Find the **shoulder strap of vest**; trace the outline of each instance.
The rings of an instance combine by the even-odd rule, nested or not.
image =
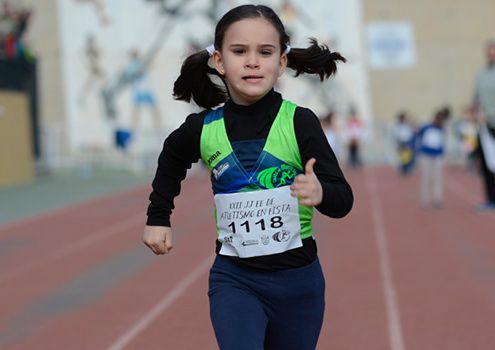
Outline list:
[[[209,111],[205,117],[200,139],[200,146],[201,158],[205,164],[210,170],[214,168],[217,163],[233,152],[233,150],[227,135],[223,117],[223,109],[222,107],[215,110]]]
[[[294,121],[294,116],[297,105],[287,100],[283,100],[283,101],[269,133],[264,149],[265,150],[276,157],[282,159],[289,164],[298,169],[303,169],[302,162],[295,134]]]

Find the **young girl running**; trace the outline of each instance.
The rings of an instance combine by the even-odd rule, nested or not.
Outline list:
[[[206,110],[188,116],[184,123],[167,137],[160,155],[151,195],[143,241],[156,254],[167,254],[172,248],[172,232],[170,221],[174,198],[180,193],[180,184],[191,165],[201,159],[210,170],[215,203],[216,239],[216,257],[209,276],[210,316],[219,347],[226,350],[293,349],[315,349],[323,321],[325,302],[325,281],[317,256],[317,249],[311,224],[313,208],[330,217],[341,218],[351,211],[353,195],[321,127],[318,117],[309,109],[297,106],[274,91],[274,86],[287,66],[297,74],[318,74],[322,81],[335,73],[337,61],[346,61],[341,55],[312,40],[308,48],[291,48],[284,26],[272,9],[261,5],[243,5],[230,10],[217,23],[213,45],[186,58],[173,89],[177,100],[192,101]],[[212,75],[219,77],[214,82]]]

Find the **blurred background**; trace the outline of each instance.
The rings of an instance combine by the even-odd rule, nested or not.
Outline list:
[[[123,2],[116,0],[14,0],[1,2],[0,15],[0,187],[29,182],[61,169],[78,169],[80,175],[87,176],[97,167],[120,169],[142,174],[153,170],[164,138],[183,121],[186,115],[196,110],[192,104],[174,101],[171,94],[173,83],[187,54],[208,46],[212,40],[215,23],[226,10],[242,2],[231,0],[127,0]],[[483,45],[495,32],[491,17],[495,10],[495,3],[489,0],[463,1],[358,1],[311,0],[303,1],[261,1],[277,10],[291,35],[292,47],[306,46],[311,36],[348,58],[347,64],[341,64],[336,78],[322,84],[309,77],[292,78],[290,70],[281,80],[278,89],[288,98],[311,108],[324,120],[330,115],[342,150],[336,149],[343,162],[348,156],[344,150],[347,142],[346,126],[350,114],[355,114],[362,122],[362,157],[366,162],[392,164],[397,161],[393,129],[398,113],[406,112],[412,124],[418,125],[430,119],[438,108],[448,107],[452,113],[447,130],[453,137],[448,138],[450,159],[454,162],[462,162],[454,122],[462,118],[472,99],[473,82],[477,71],[484,65]],[[147,98],[139,100],[138,93],[144,93]]]
[[[191,169],[175,205],[173,254],[156,258],[141,242],[150,187],[164,139],[190,114],[199,110],[195,105],[172,100],[172,87],[185,57],[212,44],[215,23],[227,10],[244,2],[229,0],[0,0],[0,349],[217,349],[208,318],[207,273],[212,260],[215,234],[208,175],[200,165]],[[495,203],[484,203],[483,181],[494,180],[492,172],[480,172],[474,156],[478,129],[473,101],[477,73],[487,66],[485,43],[495,38],[495,1],[491,0],[346,0],[274,0],[257,2],[271,6],[284,21],[293,47],[307,47],[310,36],[345,56],[348,62],[339,65],[337,75],[324,83],[305,75],[295,78],[289,69],[275,86],[286,98],[312,109],[318,117],[356,197],[350,215],[336,221],[316,213],[314,223],[320,259],[328,281],[327,316],[320,338],[319,349],[382,350],[495,349],[495,239],[493,227]],[[436,161],[416,162],[416,135],[422,140],[433,123],[444,131],[431,138],[437,146],[445,139],[443,174]]]

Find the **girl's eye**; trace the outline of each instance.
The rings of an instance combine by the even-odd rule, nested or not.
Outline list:
[[[262,55],[267,56],[271,55],[272,53],[272,51],[268,50],[262,50],[261,53]]]
[[[233,53],[236,54],[242,54],[246,51],[245,50],[241,48],[236,48],[238,49],[233,49]]]

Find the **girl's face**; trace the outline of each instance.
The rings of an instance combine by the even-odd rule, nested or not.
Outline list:
[[[222,47],[214,53],[213,60],[216,70],[224,77],[231,99],[237,104],[248,105],[257,101],[273,88],[277,80],[283,73],[287,64],[287,56],[281,53],[279,34],[270,22],[262,18],[248,18],[234,23],[225,31]]]

